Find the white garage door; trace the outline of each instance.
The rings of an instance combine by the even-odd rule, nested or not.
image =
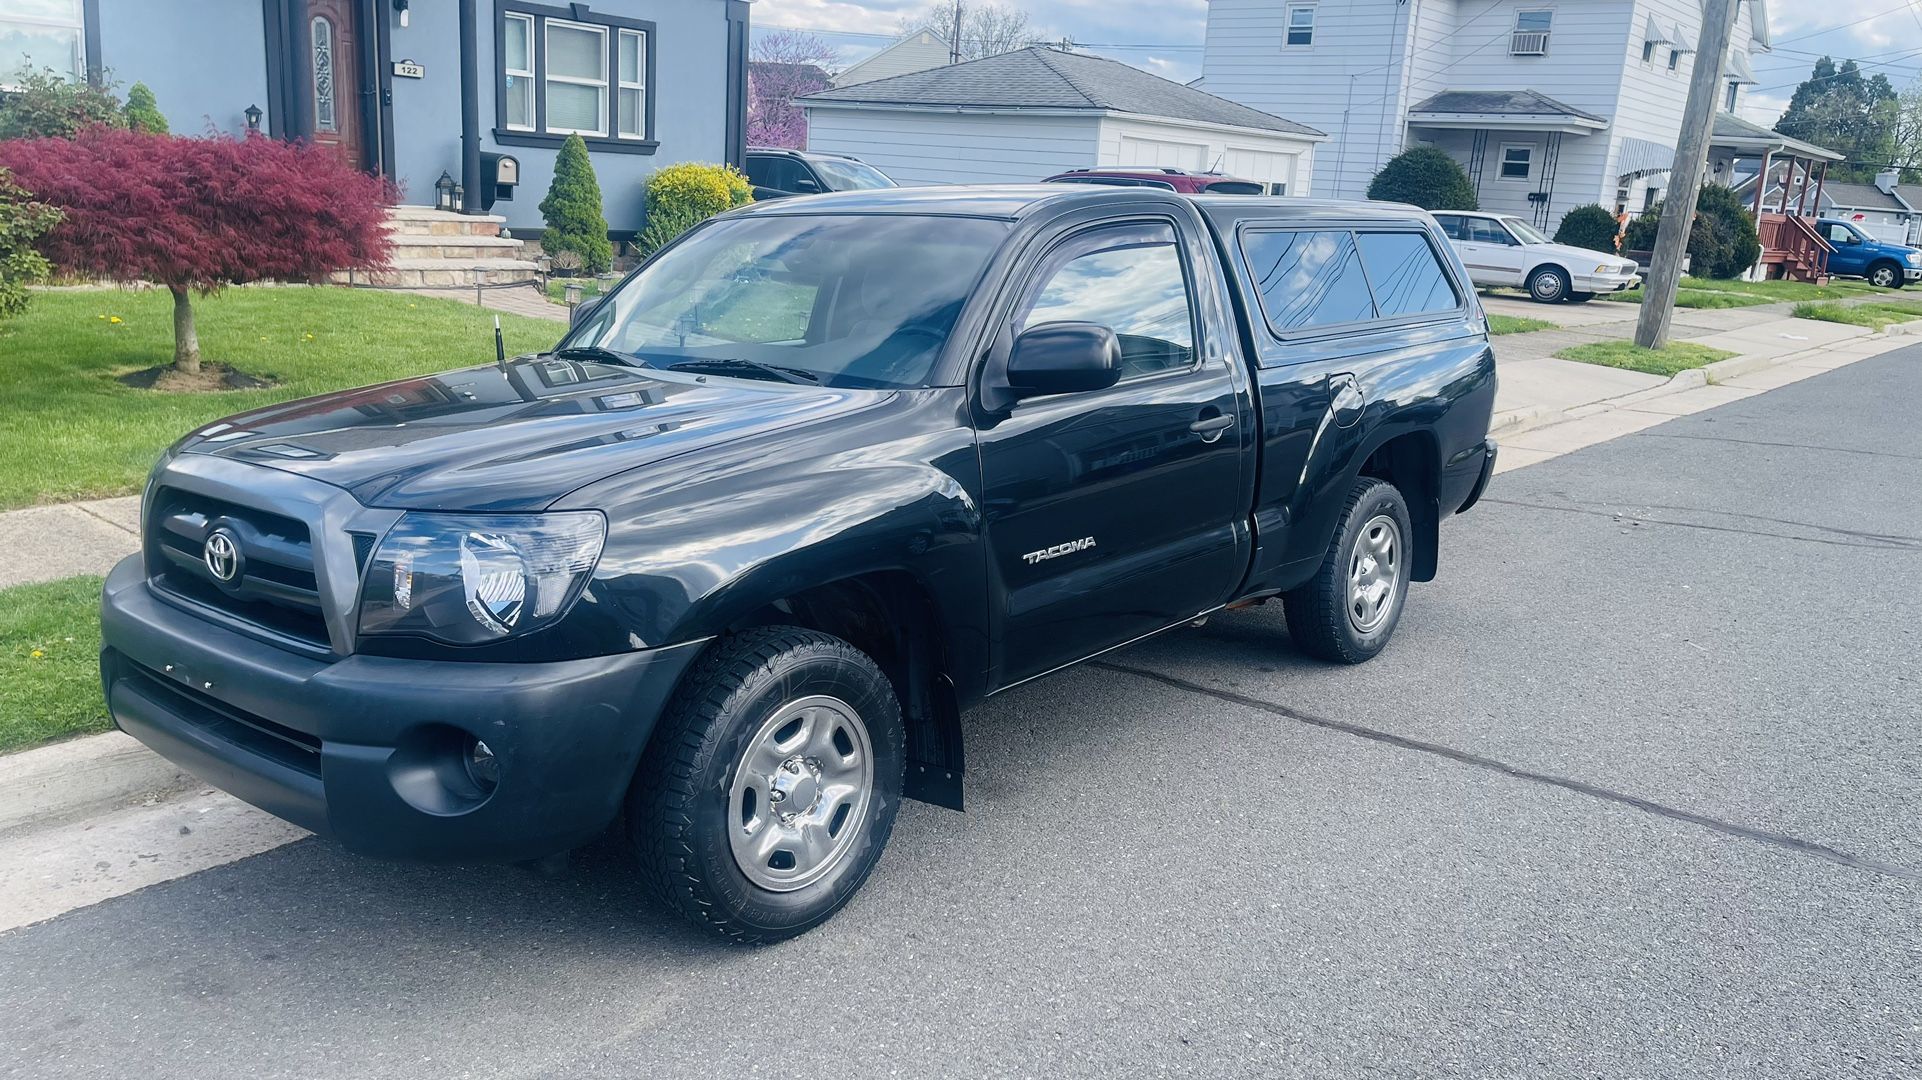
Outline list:
[[[1272,194],[1293,194],[1293,181],[1297,154],[1266,151],[1229,146],[1224,153],[1222,171],[1234,177],[1258,181],[1268,184]]]
[[[1119,141],[1117,160],[1114,164],[1118,166],[1153,167],[1166,167],[1197,171],[1205,170],[1208,166],[1208,147],[1204,144],[1197,144],[1149,139],[1123,135]]]

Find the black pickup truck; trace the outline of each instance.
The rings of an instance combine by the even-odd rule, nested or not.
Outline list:
[[[1051,186],[879,190],[778,201],[713,218],[656,256],[580,318],[553,352],[268,407],[193,431],[156,465],[143,498],[143,551],[116,567],[104,586],[102,680],[118,726],[217,786],[361,853],[402,858],[520,860],[565,851],[623,820],[648,877],[689,918],[740,941],[775,940],[819,924],[850,898],[881,855],[902,797],[961,807],[961,711],[1002,690],[1210,613],[1280,597],[1294,647],[1335,662],[1368,660],[1395,631],[1409,584],[1436,575],[1439,520],[1476,502],[1493,469],[1494,355],[1468,278],[1429,216],[1410,207]]]

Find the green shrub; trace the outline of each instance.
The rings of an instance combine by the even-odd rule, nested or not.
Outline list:
[[[143,83],[137,82],[129,89],[123,111],[127,126],[135,130],[158,134],[169,134],[168,122],[158,108],[154,93]]]
[[[1410,203],[1428,210],[1474,210],[1478,208],[1475,191],[1465,171],[1446,152],[1434,147],[1416,147],[1405,151],[1390,160],[1374,178],[1366,192],[1370,200]]]
[[[649,177],[646,187],[646,225],[637,242],[643,255],[650,255],[698,223],[721,212],[746,204],[752,200],[752,188],[746,177],[732,166],[697,163],[680,163],[659,169]]]
[[[0,320],[12,317],[25,309],[31,296],[26,286],[46,278],[51,269],[49,263],[35,248],[37,240],[59,222],[62,216],[57,209],[33,200],[30,194],[15,184],[9,171],[0,168]]]
[[[547,195],[539,205],[547,227],[541,239],[542,250],[552,256],[568,250],[579,255],[582,267],[589,274],[600,274],[612,266],[612,246],[608,236],[608,226],[603,214],[601,192],[584,142],[579,135],[569,135],[557,156],[554,176]]]
[[[119,100],[109,87],[69,79],[49,69],[23,70],[13,77],[16,87],[0,95],[0,139],[47,137],[72,138],[79,130],[96,125],[123,128],[127,125]]]
[[[1614,216],[1605,208],[1598,204],[1588,204],[1571,209],[1563,218],[1553,238],[1556,243],[1569,245],[1612,254],[1616,251],[1617,226]]]
[[[1751,268],[1762,253],[1755,222],[1739,195],[1729,188],[1710,183],[1704,185],[1691,226],[1686,249],[1691,261],[1689,273],[1697,278],[1735,279]],[[1629,224],[1625,239],[1625,249],[1653,251],[1663,204],[1659,202]]]

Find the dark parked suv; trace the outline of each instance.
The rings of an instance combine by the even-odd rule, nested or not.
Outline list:
[[[1469,279],[1430,215],[1411,207],[1064,185],[892,189],[754,204],[693,228],[588,308],[553,351],[266,407],[193,430],[157,463],[142,498],[143,551],[116,566],[104,585],[102,677],[114,721],[159,752],[251,803],[372,856],[526,860],[580,845],[620,820],[654,887],[692,920],[738,940],[773,940],[817,925],[849,900],[882,854],[903,797],[962,807],[963,711],[991,695],[1208,614],[1279,599],[1295,649],[1335,663],[1361,663],[1382,651],[1399,624],[1410,584],[1437,576],[1443,520],[1477,502],[1493,471],[1494,354]]]
[[[879,170],[852,156],[774,148],[750,148],[746,154],[745,168],[756,202],[796,195],[896,187],[895,182]]]
[[[1213,172],[1196,172],[1175,168],[1125,167],[1101,167],[1086,169],[1074,169],[1045,178],[1044,183],[1067,183],[1103,186],[1144,187],[1192,194],[1285,195],[1284,185],[1274,185],[1274,190],[1261,182],[1236,178]]]

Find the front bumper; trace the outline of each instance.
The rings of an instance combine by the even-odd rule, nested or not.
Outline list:
[[[214,625],[158,599],[148,585],[139,555],[118,564],[105,583],[102,607],[102,681],[114,723],[175,763],[241,799],[364,854],[410,859],[503,861],[533,858],[578,845],[604,829],[616,816],[657,717],[680,676],[699,651],[700,642],[590,659],[524,664],[433,661],[360,656],[320,662]],[[483,793],[466,777],[464,755],[471,739],[484,739],[500,764],[498,785]]]
[[[1911,282],[1922,281],[1922,267],[1905,266],[1903,273],[1905,282]]]
[[[1571,289],[1576,292],[1609,293],[1627,290],[1640,282],[1640,274],[1633,272],[1623,275],[1576,275]]]

